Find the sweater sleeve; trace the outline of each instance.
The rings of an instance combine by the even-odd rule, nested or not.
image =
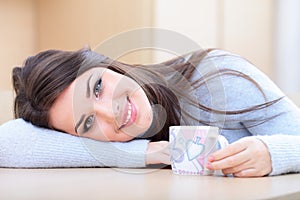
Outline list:
[[[269,150],[271,156],[272,162],[272,172],[268,175],[272,176],[273,175],[277,175],[292,172],[300,172],[300,138],[299,136],[278,134],[279,135],[265,136],[257,136],[257,138],[263,141],[267,146]]]
[[[258,125],[248,128],[249,131],[258,138],[265,143],[269,150],[271,156],[272,164],[272,172],[268,175],[277,175],[292,172],[300,172],[300,110],[286,97],[274,105],[270,106],[269,111],[260,110],[255,112],[259,120],[261,119],[263,115],[270,117],[273,115],[274,117]],[[251,126],[253,122],[245,122],[245,126]],[[252,113],[250,118],[255,118]]]
[[[226,105],[228,110],[238,110],[257,105],[283,97],[281,100],[267,107],[242,114],[232,115],[229,120],[237,122],[251,135],[258,138],[265,143],[269,150],[272,162],[272,172],[268,175],[275,175],[293,172],[300,172],[300,110],[291,100],[284,96],[284,95],[276,85],[264,74],[247,61],[235,58],[234,62],[230,61],[225,62],[229,68],[242,72],[256,81],[265,95],[264,97],[262,93],[257,87],[249,81],[241,77],[230,77],[223,79],[225,94],[226,92]]]
[[[0,126],[0,167],[25,168],[39,168],[62,167],[102,167],[106,166],[111,167],[145,167],[145,153],[149,141],[145,140],[136,140],[124,143],[116,142],[102,142],[74,136],[60,132],[37,127],[21,119],[17,119],[8,122]]]

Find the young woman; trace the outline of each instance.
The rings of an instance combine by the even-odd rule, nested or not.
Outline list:
[[[148,139],[151,143],[144,143],[138,148],[149,151],[146,164],[164,163],[169,164],[168,151],[162,151],[157,154],[151,154],[155,149],[165,147],[168,140],[168,127],[174,125],[207,125],[216,126],[221,129],[220,134],[226,137],[230,145],[216,152],[210,156],[207,168],[217,170],[221,169],[224,174],[231,174],[241,177],[249,177],[271,175],[300,171],[300,111],[267,77],[250,63],[239,56],[220,50],[197,51],[156,65],[130,65],[115,61],[87,49],[71,52],[55,50],[45,51],[27,59],[23,68],[17,67],[13,69],[13,82],[16,93],[15,104],[15,117],[24,119],[35,125],[61,131],[74,135],[101,141],[120,142],[127,142],[127,146],[134,145],[127,141]]]

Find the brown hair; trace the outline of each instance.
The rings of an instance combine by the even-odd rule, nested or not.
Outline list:
[[[16,95],[14,103],[14,112],[15,118],[21,118],[32,123],[32,124],[43,127],[51,128],[49,124],[49,110],[56,99],[76,78],[81,69],[87,66],[96,67],[99,61],[102,61],[104,57],[87,49],[82,49],[82,50],[71,52],[73,51],[48,50],[37,54],[26,59],[23,67],[15,67],[12,73],[13,85]]]
[[[205,57],[211,50],[194,52],[188,62],[182,57],[178,57],[162,63],[153,65],[130,65],[109,59],[88,49],[83,49],[76,51],[70,51],[48,50],[26,59],[23,67],[15,67],[13,70],[13,84],[16,94],[14,105],[15,118],[21,118],[35,125],[50,128],[52,128],[49,123],[49,110],[60,93],[64,90],[81,74],[93,67],[104,67],[133,78],[143,88],[151,104],[156,105],[161,105],[162,109],[157,111],[157,116],[161,113],[166,112],[166,118],[163,122],[158,117],[154,117],[154,122],[151,127],[149,132],[158,132],[149,138],[153,141],[164,140],[168,140],[168,130],[169,126],[183,124],[189,124],[189,120],[193,119],[205,124],[209,124],[209,120],[200,119],[196,116],[191,115],[181,104],[182,101],[187,102],[197,108],[208,112],[222,114],[238,114],[264,108],[275,103],[281,99],[279,99],[241,110],[234,111],[218,110],[206,106],[201,104],[194,98],[190,96],[192,91],[206,83],[207,80],[225,74],[242,77],[250,81],[264,94],[259,85],[252,79],[248,76],[240,72],[228,69],[214,71],[196,80],[191,81],[192,77],[196,72],[196,67]]]

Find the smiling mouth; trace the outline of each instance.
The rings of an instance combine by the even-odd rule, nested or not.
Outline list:
[[[130,125],[135,121],[136,117],[136,109],[132,102],[130,100],[128,96],[127,97],[127,105],[126,105],[123,117],[123,122],[119,129],[121,129]]]

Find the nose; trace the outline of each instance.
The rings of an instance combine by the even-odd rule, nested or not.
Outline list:
[[[117,101],[102,101],[100,102],[95,102],[94,105],[94,111],[101,121],[106,121],[110,123],[117,121],[116,119],[119,115],[120,111],[120,107]]]

